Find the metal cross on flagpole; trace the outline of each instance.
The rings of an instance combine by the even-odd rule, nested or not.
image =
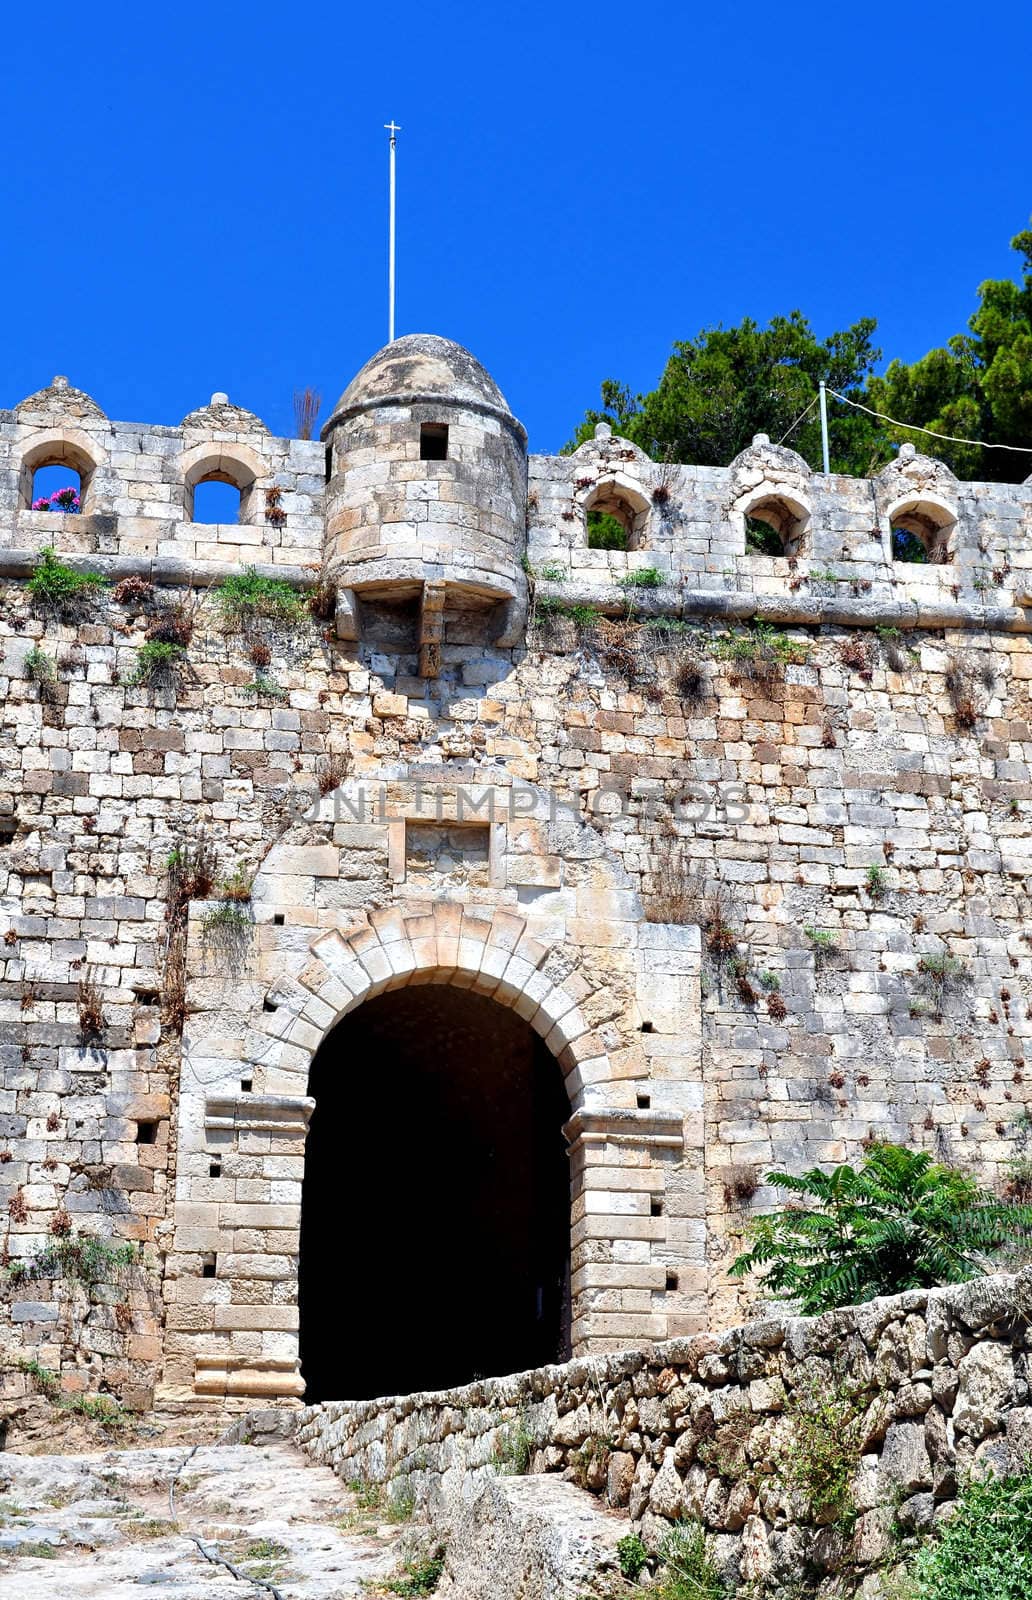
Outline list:
[[[396,291],[395,287],[396,227],[396,135],[401,129],[393,121],[383,126],[390,133],[389,160],[389,343],[395,340],[395,307]]]

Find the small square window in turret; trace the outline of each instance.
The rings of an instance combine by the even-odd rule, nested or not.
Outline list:
[[[448,425],[431,423],[421,424],[420,433],[420,459],[425,460],[447,460],[448,450]]]

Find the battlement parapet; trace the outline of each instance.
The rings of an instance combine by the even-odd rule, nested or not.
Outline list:
[[[207,406],[192,411],[177,428],[111,421],[88,395],[60,379],[0,416],[0,550],[36,550],[53,543],[69,554],[94,554],[190,567],[215,563],[307,566],[321,562],[325,476],[324,450],[318,442],[273,437],[259,417],[230,404],[225,394],[215,394]],[[38,468],[64,464],[80,478],[81,512],[33,510],[33,479]],[[240,491],[240,515],[237,523],[202,524],[193,520],[195,487],[210,479],[233,484]]]

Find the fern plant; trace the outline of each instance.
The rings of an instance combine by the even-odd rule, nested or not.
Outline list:
[[[968,1175],[935,1163],[929,1154],[890,1144],[872,1145],[858,1170],[845,1164],[828,1173],[816,1168],[797,1176],[781,1172],[770,1173],[766,1181],[793,1197],[786,1207],[751,1223],[751,1247],[734,1261],[730,1272],[740,1277],[757,1268],[764,1269],[763,1287],[781,1298],[797,1301],[807,1315],[911,1289],[964,1281],[985,1270],[993,1253],[1015,1239],[1032,1239],[1032,1206],[1003,1204]]]

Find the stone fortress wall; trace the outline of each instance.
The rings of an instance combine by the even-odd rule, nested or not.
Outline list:
[[[658,465],[604,431],[569,457],[523,457],[524,434],[483,368],[449,342],[416,335],[382,351],[345,392],[320,441],[281,440],[219,395],[175,429],[113,423],[63,379],[0,417],[1,740],[0,751],[0,1205],[11,1259],[26,1258],[66,1223],[142,1245],[120,1288],[88,1291],[47,1275],[5,1286],[6,1339],[82,1381],[183,1401],[298,1395],[297,1248],[311,1056],[340,1015],[400,984],[450,981],[490,995],[532,1023],[559,1062],[570,1098],[572,1297],[575,1354],[689,1334],[733,1317],[741,1293],[725,1274],[769,1166],[855,1158],[868,1138],[891,1136],[971,1166],[1002,1190],[1028,1142],[1025,1040],[1032,1028],[1029,574],[1032,486],[968,484],[907,449],[873,481],[815,475],[797,455],[759,439],[726,470]],[[261,690],[245,639],[202,604],[177,690],[131,684],[153,608],[195,597],[248,564],[309,589],[335,578],[336,613],[267,637],[275,693]],[[209,935],[209,905],[190,906],[182,1041],[169,1007],[168,853],[204,830],[222,874],[255,873],[246,940],[231,949]],[[39,613],[24,588],[40,550],[51,543],[73,567],[155,583],[153,600],[119,603],[109,589],[76,619]],[[57,460],[82,474],[81,515],[32,511],[32,470]],[[213,475],[241,489],[241,522],[217,527],[191,522],[193,487]],[[629,550],[588,549],[589,510],[615,510],[629,527]],[[777,523],[787,553],[774,559],[746,550],[747,515]],[[936,558],[924,566],[892,562],[891,526],[912,528]],[[84,1040],[80,1008],[87,979],[103,997],[103,1036]],[[34,647],[54,658],[54,692],[43,697],[25,662]],[[440,820],[455,822],[444,869],[424,870]],[[784,640],[755,660],[747,625],[759,621]],[[705,921],[718,901],[734,949],[715,943]],[[639,569],[656,569],[658,587],[627,585]]]

